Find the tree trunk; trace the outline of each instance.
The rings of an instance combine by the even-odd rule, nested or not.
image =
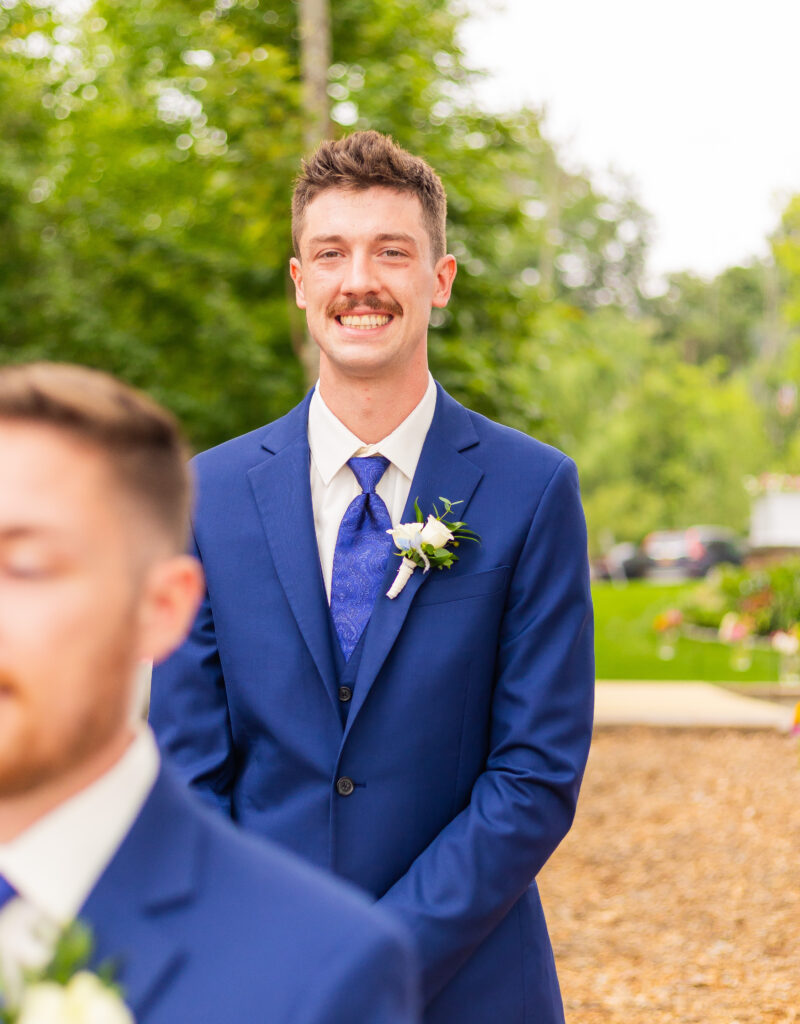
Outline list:
[[[329,112],[328,83],[328,71],[332,60],[331,29],[329,0],[299,0],[300,63],[303,88],[303,104],[305,123],[304,139],[306,154],[310,155],[321,141],[332,134]],[[307,332],[299,352],[307,386],[311,387],[319,376],[319,354],[316,344]]]

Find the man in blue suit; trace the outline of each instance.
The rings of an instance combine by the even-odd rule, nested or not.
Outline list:
[[[410,929],[422,962],[427,1024],[553,1024],[564,1019],[553,957],[534,878],[571,825],[592,729],[593,653],[585,531],[574,464],[560,452],[464,409],[433,382],[427,367],[429,311],[448,302],[457,266],[445,248],[446,195],[431,168],[374,131],[323,144],[299,177],[293,203],[293,281],[321,357],[319,383],[299,406],[275,422],[197,457],[199,496],[194,518],[194,549],[204,566],[208,590],[188,641],[154,674],[151,717],[160,744],[188,781],[245,828],[274,839],[362,887]],[[481,541],[461,544],[453,568],[415,571],[397,597],[386,596],[399,566],[386,529],[413,521],[415,499],[426,518],[444,496]]]
[[[102,374],[75,367],[37,364],[0,370],[0,740],[0,1006],[18,1006],[26,1021],[74,1018],[53,1006],[73,991],[90,1019],[143,1024],[255,1024],[413,1024],[417,1019],[412,950],[401,929],[356,892],[265,841],[247,836],[204,805],[160,763],[151,732],[131,714],[137,665],[143,659],[162,657],[180,642],[194,617],[203,589],[198,562],[183,554],[188,520],[188,484],[183,447],[172,418],[144,397]],[[56,949],[60,931],[77,917],[90,927],[94,942],[93,965],[111,961],[132,1017],[115,994],[104,987],[46,990],[25,981],[25,973],[43,969]]]

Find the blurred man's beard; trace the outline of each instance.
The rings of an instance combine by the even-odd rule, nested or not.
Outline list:
[[[68,712],[65,724],[57,720],[58,710],[52,709],[52,720],[43,725],[38,719],[51,713],[49,709],[30,699],[31,684],[25,685],[12,675],[0,669],[0,800],[21,797],[66,777],[96,756],[113,739],[129,716],[130,694],[111,690],[105,697],[99,689],[93,700],[81,693],[86,705],[81,709]],[[116,679],[128,667],[131,655],[130,646],[110,646],[94,670],[98,679]],[[56,663],[53,674],[59,671]]]
[[[97,707],[80,720],[76,720],[68,737],[55,738],[56,729],[43,735],[30,716],[25,719],[11,737],[7,737],[0,727],[0,800],[29,794],[66,776],[88,760],[113,736],[114,731],[107,710]]]

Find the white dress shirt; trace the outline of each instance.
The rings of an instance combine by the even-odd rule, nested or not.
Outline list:
[[[308,437],[311,454],[310,465],[311,493],[315,527],[324,582],[329,603],[335,546],[341,521],[349,504],[361,493],[361,489],[347,461],[354,456],[383,455],[390,463],[375,490],[386,504],[393,527],[400,522],[425,439],[434,415],[437,394],[434,380],[429,373],[427,389],[421,401],[399,426],[379,443],[366,445],[343,424],[329,409],[322,398],[317,384],[309,406]]]
[[[40,968],[50,961],[58,935],[65,925],[73,921],[134,822],[157,777],[160,761],[157,747],[149,727],[142,725],[125,753],[103,776],[44,816],[11,841],[0,844],[0,871],[18,892],[0,911],[0,976],[4,981],[4,990],[12,999],[18,996],[23,970]]]

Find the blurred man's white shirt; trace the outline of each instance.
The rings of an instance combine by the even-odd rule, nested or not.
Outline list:
[[[19,993],[23,970],[40,968],[49,962],[58,936],[63,927],[73,921],[134,822],[157,777],[161,760],[150,728],[143,725],[138,727],[134,740],[116,764],[100,778],[43,817],[10,842],[0,844],[0,872],[18,893],[0,912],[0,977],[4,994],[12,1003]]]

